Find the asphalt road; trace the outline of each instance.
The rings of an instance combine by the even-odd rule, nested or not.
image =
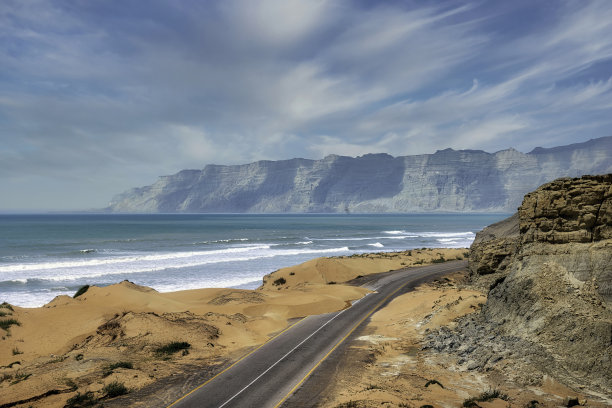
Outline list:
[[[357,329],[366,322],[369,316],[397,296],[410,290],[422,282],[466,267],[468,261],[452,261],[444,263],[415,268],[410,268],[379,275],[367,281],[364,286],[376,291],[355,302],[350,308],[338,312],[310,316],[301,320],[208,381],[169,406],[175,408],[209,408],[252,407],[262,408],[298,406],[292,401],[294,393],[302,386],[325,359],[329,356]]]

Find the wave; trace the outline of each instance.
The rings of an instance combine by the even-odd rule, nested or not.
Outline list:
[[[224,243],[232,243],[245,242],[251,240],[248,238],[235,238],[231,239],[224,239],[214,240],[204,241],[194,242],[193,245],[206,245]]]
[[[399,230],[392,231],[383,231],[383,233],[391,235],[396,235],[410,237],[433,237],[431,238],[440,237],[444,238],[449,237],[474,237],[475,233],[471,231],[457,232],[431,232],[427,231],[423,232],[415,232]]]
[[[425,232],[420,234],[420,236],[424,237],[441,238],[449,238],[453,237],[460,238],[464,237],[465,238],[471,237],[475,237],[475,233],[470,231],[466,231],[468,232]]]
[[[79,250],[79,252],[85,254],[97,252],[95,249],[83,249]]]
[[[380,248],[384,247],[384,245],[378,242],[370,244],[367,245],[375,247]]]
[[[25,279],[36,279],[48,281],[65,281],[114,275],[124,275],[196,267],[209,264],[232,262],[241,262],[283,256],[291,256],[307,254],[324,254],[348,252],[350,248],[346,247],[319,249],[271,249],[271,245],[254,246],[210,251],[186,252],[115,258],[98,259],[89,261],[69,262],[58,262],[38,264],[14,265],[0,268],[0,272],[19,272],[22,276],[24,271],[30,272],[30,276]]]
[[[0,266],[0,273],[5,272],[11,272],[70,268],[85,267],[93,267],[103,265],[140,262],[147,261],[158,261],[183,259],[198,256],[204,256],[224,254],[232,254],[264,249],[270,249],[270,245],[261,245],[259,246],[249,246],[208,251],[164,253],[160,254],[138,255],[125,257],[103,258],[81,261],[61,261],[42,263],[37,263],[15,264],[7,266]]]

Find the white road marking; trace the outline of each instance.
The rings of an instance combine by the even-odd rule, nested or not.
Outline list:
[[[349,309],[344,309],[338,313],[326,322],[297,345],[269,367],[262,373],[252,381],[221,405],[218,408],[222,408],[247,389],[262,377],[274,367],[293,352],[323,328],[337,317]],[[359,299],[352,304],[354,305],[360,301],[364,298],[370,294],[366,294],[363,298]]]

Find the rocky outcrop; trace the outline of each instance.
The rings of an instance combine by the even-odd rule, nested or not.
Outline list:
[[[439,350],[447,350],[458,354],[467,369],[504,370],[504,356],[509,353],[522,356],[523,361],[538,368],[529,375],[515,378],[526,385],[541,382],[546,373],[570,385],[579,386],[596,393],[612,395],[612,174],[568,179],[560,179],[542,186],[526,196],[518,212],[519,236],[501,239],[500,226],[493,226],[479,235],[482,239],[474,243],[471,253],[477,255],[470,265],[473,281],[489,280],[489,273],[497,277],[491,285],[487,301],[480,313],[461,322],[457,331],[445,330],[430,334],[427,346]],[[500,240],[511,239],[505,243],[516,248],[511,254]],[[504,230],[511,231],[508,227],[512,222],[507,220]]]
[[[153,185],[133,189],[117,196],[111,202],[107,210],[115,212],[220,212],[249,213],[358,212],[365,213],[406,212],[514,212],[525,194],[541,184],[557,178],[612,172],[612,136],[551,149],[538,148],[527,154],[511,149],[490,153],[482,151],[445,149],[432,154],[396,157],[385,154],[370,154],[355,158],[343,156],[331,155],[321,160],[296,159],[277,161],[262,161],[236,166],[208,165],[202,170],[185,170],[173,175],[162,177]]]
[[[578,242],[592,242],[612,238],[612,174],[597,176],[588,176],[577,179],[560,179],[540,187],[537,191],[526,195],[519,210],[521,241],[524,244],[536,242],[561,243]]]
[[[477,233],[474,241],[470,248],[469,257],[469,268],[472,276],[477,276],[492,275],[487,279],[475,280],[482,286],[489,287],[491,283],[496,281],[505,274],[507,267],[518,248],[519,240],[519,227],[518,212],[512,216],[488,227]]]

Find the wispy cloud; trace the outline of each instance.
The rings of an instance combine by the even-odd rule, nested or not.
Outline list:
[[[400,2],[373,4],[349,1],[235,0],[213,2],[183,1],[116,2],[10,1],[0,2],[0,187],[13,196],[10,204],[0,202],[0,209],[30,201],[36,187],[57,185],[57,193],[47,192],[44,197],[49,207],[65,207],[69,195],[77,207],[102,205],[114,193],[128,187],[151,182],[157,175],[189,168],[200,168],[209,162],[232,163],[306,156],[317,158],[330,153],[353,155],[385,151],[396,155],[432,152],[443,147],[478,148],[493,151],[512,146],[527,151],[538,145],[559,145],[612,134],[612,6],[608,1],[556,2],[554,7],[528,1],[495,4],[479,2],[434,2],[410,5]]]

